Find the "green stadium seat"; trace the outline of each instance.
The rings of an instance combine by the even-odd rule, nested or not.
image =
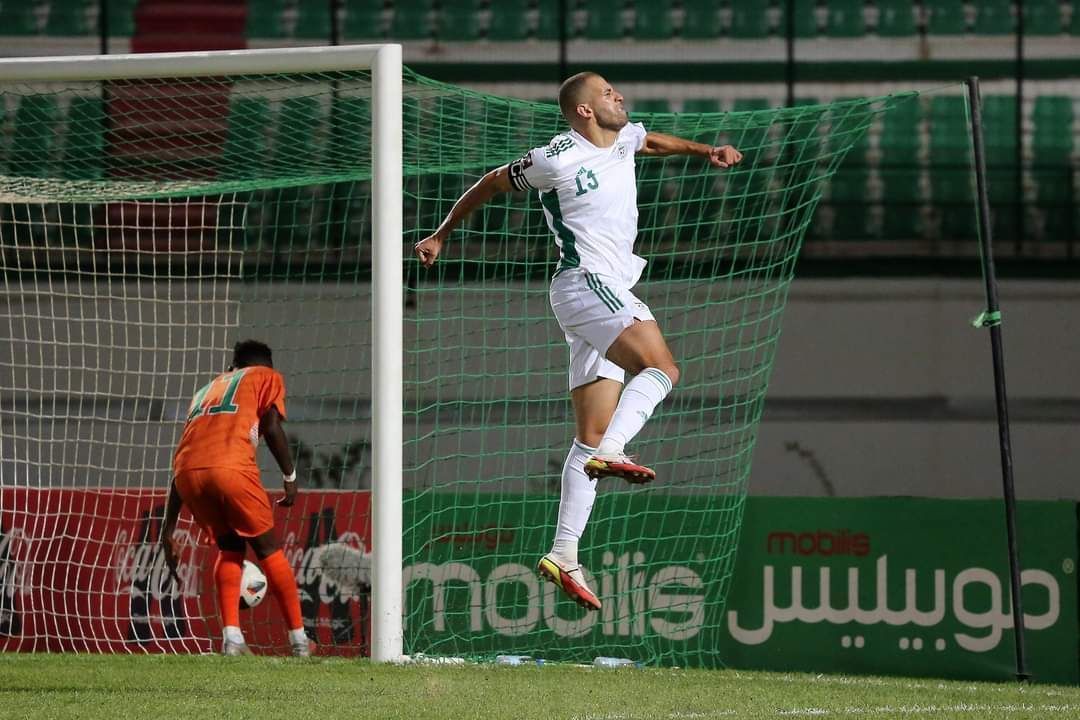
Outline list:
[[[283,22],[284,4],[283,0],[248,0],[246,26],[247,37],[256,38],[284,38],[285,34]],[[115,20],[112,5],[110,2],[110,29]]]
[[[559,15],[557,3],[540,3],[540,9],[537,18],[537,23],[533,31],[535,38],[542,40],[560,40]],[[572,20],[568,18],[566,32],[568,38],[573,36]]]
[[[977,12],[974,24],[974,32],[978,35],[1001,35],[1015,32],[1015,24],[1011,8],[1011,0],[981,0],[976,4]]]
[[[431,37],[430,14],[430,2],[426,0],[399,0],[394,3],[393,17],[390,28],[390,38],[396,40],[414,40],[425,39]]]
[[[929,14],[927,22],[927,32],[932,35],[951,35],[964,34],[967,30],[967,23],[963,3],[953,0],[926,0],[924,7]]]
[[[232,101],[230,109],[229,127],[222,153],[221,167],[228,179],[248,178],[256,176],[268,155],[267,130],[270,124],[270,113],[268,100],[262,97],[238,97]]]
[[[721,19],[715,3],[705,0],[684,0],[683,5],[684,11],[683,22],[679,33],[683,38],[695,40],[716,38],[721,35],[722,31]]]
[[[441,40],[450,41],[472,41],[478,39],[480,35],[480,27],[477,3],[473,0],[442,0],[437,23],[437,35]]]
[[[55,127],[59,114],[55,95],[28,95],[21,99],[15,114],[15,129],[9,148],[8,172],[14,175],[43,176],[49,171],[55,133]]]
[[[35,3],[24,1],[0,3],[0,26],[3,35],[36,35],[39,31]]]
[[[635,6],[633,30],[632,34],[636,39],[645,40],[666,40],[672,37],[674,30],[672,16],[673,0],[638,1]]]
[[[371,160],[371,102],[369,97],[344,97],[335,101],[330,123],[331,151],[339,162],[347,165],[368,166]]]
[[[740,39],[746,39],[768,37],[771,31],[768,4],[757,0],[731,0],[731,20],[730,37]],[[686,26],[691,22],[691,6],[695,11],[693,19],[696,22],[707,22],[707,14],[710,9],[714,14],[716,10],[716,3],[711,0],[695,0],[691,2],[683,2],[687,13]],[[711,37],[711,35],[698,35],[695,37]],[[684,29],[684,35],[688,36]]]
[[[868,236],[869,218],[869,205],[867,193],[867,187],[870,169],[856,165],[848,169],[844,167],[839,168],[829,182],[829,203],[833,210],[832,238],[842,240],[864,238]]]
[[[1016,130],[1016,98],[1012,95],[988,95],[983,98],[983,120],[984,142],[989,164],[1015,164],[1017,135]]]
[[[1060,0],[1024,0],[1022,4],[1024,16],[1024,33],[1028,35],[1045,36],[1060,35],[1063,29]]]
[[[108,32],[111,37],[129,37],[135,34],[135,8],[138,0],[109,0],[108,7]]]
[[[715,113],[720,112],[720,103],[718,99],[712,98],[691,98],[684,101],[683,106],[683,112],[690,113]]]
[[[384,14],[381,0],[350,0],[345,4],[342,31],[345,40],[369,40],[380,39],[384,37]]]
[[[306,39],[320,39],[329,42],[331,38],[332,26],[329,2],[302,2],[297,5],[298,16],[294,32],[294,37]]]
[[[666,98],[640,98],[629,102],[631,113],[666,113],[671,112],[670,101]]]
[[[286,97],[282,102],[278,119],[275,149],[273,155],[273,166],[278,171],[290,175],[295,175],[319,162],[319,149],[316,144],[321,116],[318,99],[310,96]]]
[[[1073,98],[1065,96],[1041,96],[1036,99],[1032,116],[1033,126],[1032,147],[1035,166],[1055,166],[1068,165],[1074,149],[1074,135],[1072,130],[1074,118],[1073,105]]]
[[[1080,35],[1080,0],[1072,0],[1071,11],[1072,9],[1070,25],[1070,30],[1072,35]]]
[[[487,33],[489,39],[495,41],[516,41],[524,39],[528,36],[527,14],[528,10],[528,0],[502,0],[492,6],[490,12],[490,21]]]
[[[882,164],[900,166],[915,162],[921,145],[921,111],[920,98],[916,97],[899,104],[887,111],[882,120],[882,129],[879,141],[882,157]]]
[[[861,37],[866,34],[866,27],[864,15],[864,0],[829,0],[828,9],[828,21],[826,27],[826,35],[833,37]]]
[[[87,5],[84,0],[69,0],[61,1],[53,0],[50,4],[44,32],[51,36],[82,36],[96,32],[96,28],[88,22]]]
[[[879,12],[877,31],[880,36],[887,37],[908,37],[916,34],[918,30],[915,12],[917,8],[910,0],[877,0],[877,5]]]
[[[105,176],[104,165],[104,138],[106,117],[103,99],[98,96],[79,96],[72,99],[69,105],[63,157],[63,177],[74,179],[100,179]]]
[[[626,4],[621,0],[590,0],[587,6],[587,18],[584,35],[589,40],[607,40],[623,38],[624,33],[623,10]]]
[[[730,139],[730,143],[742,152],[759,152],[767,147],[772,115],[768,112],[770,105],[768,100],[761,98],[740,98],[735,101],[733,109],[735,113],[753,113],[733,118]]]
[[[793,3],[795,7],[794,26],[794,33],[797,38],[809,38],[816,37],[819,33],[818,19],[815,0],[797,0]],[[782,36],[787,34],[786,2],[780,6],[780,18],[776,33]]]

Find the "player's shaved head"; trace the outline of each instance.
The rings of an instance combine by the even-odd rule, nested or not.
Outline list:
[[[258,365],[272,367],[272,352],[269,346],[257,340],[249,339],[235,343],[233,353],[232,368],[241,368]]]
[[[575,123],[577,105],[591,100],[591,93],[594,89],[592,81],[597,80],[602,80],[601,76],[595,72],[585,71],[576,74],[568,78],[561,84],[559,92],[559,104],[562,113],[568,122]]]

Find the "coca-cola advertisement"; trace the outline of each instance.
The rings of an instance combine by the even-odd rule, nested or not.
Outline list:
[[[159,541],[166,491],[41,489],[0,489],[0,651],[40,651],[205,653],[219,650],[221,628],[212,578],[216,549],[184,511],[176,533],[184,548],[176,579],[169,573]],[[370,545],[369,494],[363,491],[343,492],[302,492],[293,508],[275,508],[276,529],[298,580],[305,626],[318,655],[367,655],[369,646],[369,589]],[[289,654],[284,621],[274,599],[269,595],[258,607],[241,613],[241,624],[250,646],[260,654]],[[344,575],[350,580],[341,588],[329,578]],[[329,573],[323,571],[324,555],[336,564]],[[346,556],[349,568],[337,567]]]

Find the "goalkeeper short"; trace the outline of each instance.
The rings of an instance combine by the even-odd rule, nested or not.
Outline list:
[[[183,470],[176,475],[175,482],[177,491],[199,525],[215,539],[233,532],[242,537],[258,537],[274,526],[271,502],[261,483],[257,468],[242,470],[231,468],[203,468]]]
[[[649,308],[628,289],[611,285],[607,279],[581,268],[573,268],[558,273],[552,280],[549,292],[551,307],[570,347],[569,383],[570,391],[602,377],[624,383],[624,371],[605,357],[608,350],[622,332],[637,320],[646,321],[655,319]]]

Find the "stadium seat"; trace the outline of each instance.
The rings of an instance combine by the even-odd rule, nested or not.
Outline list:
[[[253,38],[285,38],[284,27],[282,20],[284,9],[283,0],[248,0],[246,27],[247,36]],[[112,7],[110,3],[110,26],[113,22]]]
[[[666,98],[641,98],[633,100],[630,104],[631,113],[666,113],[671,112],[670,101]]]
[[[973,208],[974,199],[970,155],[969,125],[965,112],[965,98],[961,96],[939,96],[931,99],[930,125],[930,179],[931,197],[936,206],[941,222],[941,233],[943,237],[954,239],[968,239],[976,236]]]
[[[348,0],[344,7],[344,15],[342,32],[345,40],[355,40],[380,39],[384,37],[384,15],[381,0]]]
[[[88,23],[87,6],[85,0],[51,0],[45,27],[45,34],[52,36],[81,36],[95,32],[96,28]]]
[[[813,38],[819,34],[818,18],[815,0],[797,0],[793,3],[795,7],[794,22],[794,32],[796,38]],[[787,32],[786,3],[779,5],[780,17],[776,32],[783,37]]]
[[[1065,96],[1040,96],[1035,100],[1032,117],[1033,127],[1032,147],[1034,164],[1039,165],[1068,165],[1074,148],[1074,134],[1072,130],[1074,118],[1073,105],[1073,98]]]
[[[274,168],[289,175],[295,175],[304,169],[312,166],[319,161],[319,149],[316,144],[321,116],[317,98],[309,96],[286,97],[282,102],[278,119],[275,149],[273,155]]]
[[[390,28],[390,38],[394,40],[414,40],[425,39],[431,37],[430,14],[430,0],[398,0],[394,4],[393,17]]]
[[[622,38],[624,34],[623,11],[625,4],[622,0],[590,0],[587,6],[587,18],[584,35],[587,39],[596,40],[608,40]]]
[[[833,210],[832,238],[842,240],[868,237],[869,207],[867,188],[870,173],[868,167],[859,163],[855,158],[849,157],[830,179],[829,186],[829,203]]]
[[[135,10],[138,0],[109,0],[108,7],[108,32],[111,37],[129,37],[135,34]]]
[[[720,101],[714,98],[691,98],[684,101],[683,106],[683,112],[690,113],[716,113],[720,111]]]
[[[9,150],[8,173],[14,175],[43,176],[48,172],[55,134],[54,126],[58,118],[58,109],[55,95],[28,95],[21,99],[15,114],[15,127]]]
[[[829,0],[828,9],[828,19],[826,27],[826,35],[833,37],[862,37],[866,32],[864,13],[864,0]]]
[[[371,159],[371,100],[367,97],[347,97],[336,100],[331,116],[330,131],[332,153],[344,164],[367,165]]]
[[[731,20],[730,37],[739,39],[758,38],[767,37],[771,31],[768,4],[757,0],[731,0]],[[707,13],[710,9],[715,14],[716,4],[711,0],[694,0],[694,2],[683,2],[687,13],[686,25],[689,26],[691,19],[691,7],[695,7],[694,22],[707,21]],[[706,37],[706,35],[700,35],[696,37]]]
[[[1015,25],[1012,13],[1010,0],[980,0],[975,6],[977,10],[974,26],[974,32],[978,35],[1001,35],[1015,32]]]
[[[442,0],[437,22],[437,36],[443,41],[474,41],[480,36],[480,28],[477,3],[473,0]]]
[[[672,0],[655,0],[647,1],[641,0],[635,4],[633,35],[636,39],[645,40],[666,40],[672,37],[673,33],[672,8],[673,4]]]
[[[989,164],[1015,164],[1017,135],[1016,130],[1016,98],[1012,95],[988,95],[983,98],[983,119],[984,141]]]
[[[560,36],[559,23],[560,19],[557,4],[552,2],[541,3],[537,17],[537,23],[533,31],[535,38],[542,40],[559,40]],[[567,22],[566,34],[568,38],[573,36],[573,24],[572,19],[568,17]]]
[[[1050,36],[1062,34],[1063,29],[1060,0],[1024,0],[1023,4],[1024,32],[1028,35]]]
[[[882,123],[882,129],[879,141],[883,165],[889,165],[898,167],[917,162],[918,153],[921,145],[921,136],[920,128],[922,120],[920,98],[914,97],[898,104],[885,113]]]
[[[924,6],[928,13],[927,28],[928,33],[932,35],[949,35],[964,34],[967,30],[967,23],[963,3],[953,0],[927,0]]]
[[[332,29],[330,6],[328,2],[302,2],[297,5],[298,16],[294,32],[294,37],[306,39],[317,39],[329,41]]]
[[[917,7],[908,0],[877,0],[877,6],[879,11],[877,33],[884,37],[908,37],[916,34],[918,30],[916,16]]]
[[[1072,35],[1080,35],[1080,0],[1072,0],[1071,8],[1072,14],[1071,13],[1070,30]]]
[[[267,156],[267,132],[270,122],[269,104],[266,98],[258,97],[238,97],[231,102],[229,126],[222,155],[221,168],[231,179],[251,177]]]
[[[684,14],[680,34],[685,39],[711,39],[719,36],[722,31],[721,20],[715,3],[710,0],[684,0],[683,4]]]
[[[99,179],[104,177],[104,137],[106,117],[103,100],[98,96],[79,96],[72,99],[69,106],[63,158],[63,177],[74,179]]]
[[[757,111],[767,111],[770,106],[768,100],[760,98],[740,98],[735,101],[733,110],[738,113],[752,113],[733,119],[730,143],[743,152],[757,152],[765,148],[771,125],[771,114]]]
[[[487,33],[490,40],[497,41],[515,41],[525,39],[528,35],[527,13],[528,9],[528,0],[502,0],[491,7],[490,14],[490,22]]]
[[[34,3],[25,1],[17,2],[6,2],[0,3],[0,26],[3,35],[35,35],[39,32],[35,6]]]

